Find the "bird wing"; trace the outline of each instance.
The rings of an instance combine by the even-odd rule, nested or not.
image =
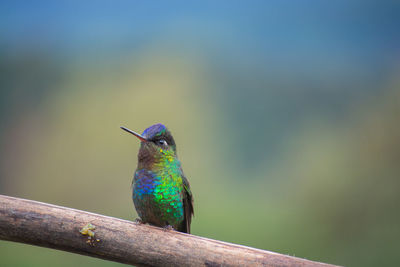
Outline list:
[[[192,194],[190,189],[190,185],[187,179],[182,172],[182,178],[184,190],[183,202],[184,210],[184,220],[182,223],[182,231],[190,234],[190,227],[192,216],[194,215],[193,204],[193,199]]]

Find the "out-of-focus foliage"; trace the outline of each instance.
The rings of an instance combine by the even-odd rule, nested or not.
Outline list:
[[[83,4],[43,2],[37,4],[9,1],[0,5],[0,154],[0,193],[57,204],[131,220],[136,217],[131,198],[131,185],[139,143],[118,128],[123,125],[140,132],[153,123],[161,122],[167,125],[174,135],[184,170],[190,181],[195,200],[194,234],[316,260],[349,266],[394,266],[399,264],[400,216],[398,210],[400,199],[400,123],[399,37],[398,32],[400,6],[396,2],[384,1],[287,3],[277,2],[205,2],[201,4],[174,3],[140,4],[95,2]],[[67,253],[1,241],[0,246],[1,264],[7,266],[70,266],[75,264],[110,266],[118,264]]]

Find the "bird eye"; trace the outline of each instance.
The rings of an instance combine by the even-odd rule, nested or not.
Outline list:
[[[161,139],[157,141],[158,144],[163,146],[167,146],[168,145],[166,141],[163,139]]]

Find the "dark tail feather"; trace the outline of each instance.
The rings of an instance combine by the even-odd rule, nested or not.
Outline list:
[[[191,234],[190,233],[190,223],[189,225],[186,219],[184,219],[179,228],[178,231],[185,233]]]

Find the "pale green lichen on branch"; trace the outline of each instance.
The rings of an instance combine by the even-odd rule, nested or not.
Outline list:
[[[93,246],[94,246],[94,240],[95,234],[94,229],[95,231],[96,227],[90,223],[88,223],[81,229],[79,231],[82,235],[87,236],[88,236],[88,240],[85,242],[87,243]],[[96,239],[97,242],[101,241],[99,240],[101,239]]]

